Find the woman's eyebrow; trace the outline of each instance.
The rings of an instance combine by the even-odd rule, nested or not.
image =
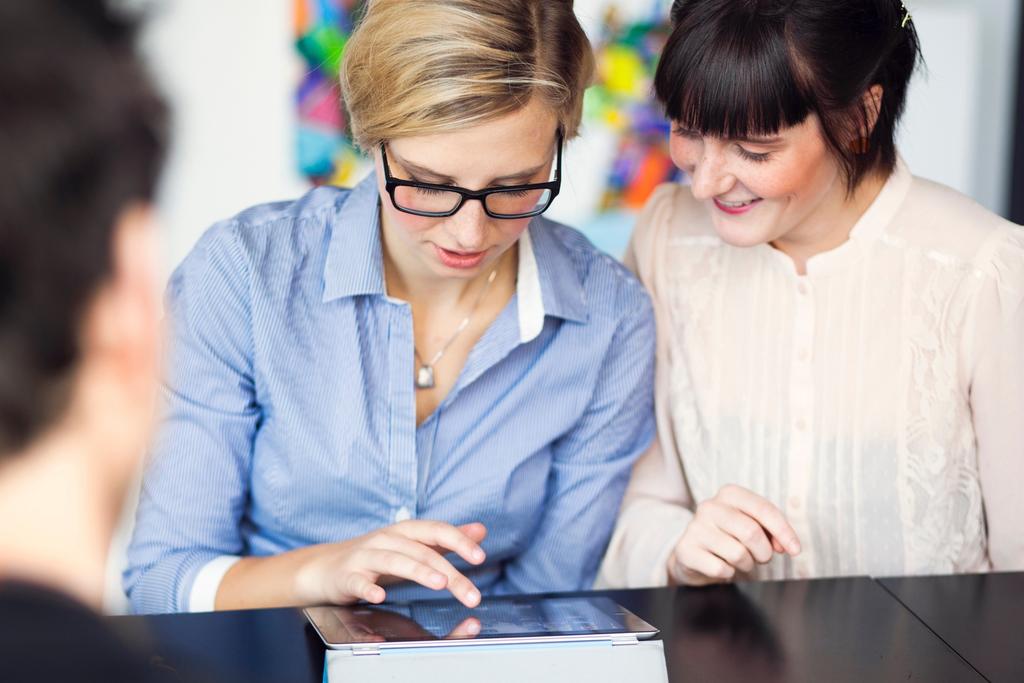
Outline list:
[[[392,151],[390,155],[395,159],[401,167],[412,174],[422,176],[429,176],[436,180],[437,183],[454,185],[454,178],[437,172],[404,159]]]
[[[540,172],[547,166],[547,161],[534,167],[520,172],[498,177],[491,180],[490,184],[496,184],[507,183],[513,181],[523,181],[528,180]]]
[[[391,154],[402,168],[414,175],[431,177],[437,184],[456,185],[455,179],[450,176],[440,173],[406,160],[395,154],[392,150]],[[547,161],[534,167],[523,171],[494,178],[486,185],[492,185],[511,182],[528,180],[545,168]]]

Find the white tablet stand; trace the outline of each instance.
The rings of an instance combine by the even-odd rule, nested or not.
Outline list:
[[[561,683],[578,680],[590,683],[664,683],[668,681],[662,642],[658,640],[629,640],[599,641],[529,645],[483,645],[459,646],[431,649],[384,649],[379,655],[353,654],[350,650],[327,651],[323,683],[377,683],[403,681],[438,680],[448,683],[523,683]]]

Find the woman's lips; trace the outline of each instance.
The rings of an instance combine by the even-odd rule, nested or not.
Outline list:
[[[486,251],[476,252],[458,252],[449,250],[433,244],[439,259],[445,266],[456,269],[470,269],[475,268],[480,265],[485,258],[487,253]]]
[[[752,200],[747,203],[740,205],[734,202],[726,204],[717,198],[713,200],[716,207],[720,210],[730,215],[739,215],[747,213],[760,203],[761,199]]]

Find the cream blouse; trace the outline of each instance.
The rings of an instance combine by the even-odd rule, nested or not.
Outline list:
[[[895,575],[1024,569],[1024,231],[950,189],[912,176],[902,162],[842,246],[809,259],[806,276],[798,275],[791,259],[767,245],[736,249],[717,238],[707,211],[683,185],[665,185],[652,197],[636,229],[628,259],[655,299],[658,329],[657,408],[658,440],[637,464],[599,579],[600,585],[639,586],[665,584],[667,559],[691,518],[695,503],[712,497],[728,482],[748,488],[777,504],[799,535],[804,550],[797,558],[779,556],[756,570],[754,578],[802,578],[845,575]]]

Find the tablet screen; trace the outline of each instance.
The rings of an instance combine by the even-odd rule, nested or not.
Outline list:
[[[540,598],[529,597],[499,597],[485,599],[478,608],[470,609],[455,601],[426,601],[401,604],[310,608],[306,612],[328,644],[393,643],[434,640],[482,640],[517,637],[572,636],[628,634],[653,635],[657,630],[606,597],[590,597]],[[479,621],[479,635],[466,635],[464,625],[474,619]]]

